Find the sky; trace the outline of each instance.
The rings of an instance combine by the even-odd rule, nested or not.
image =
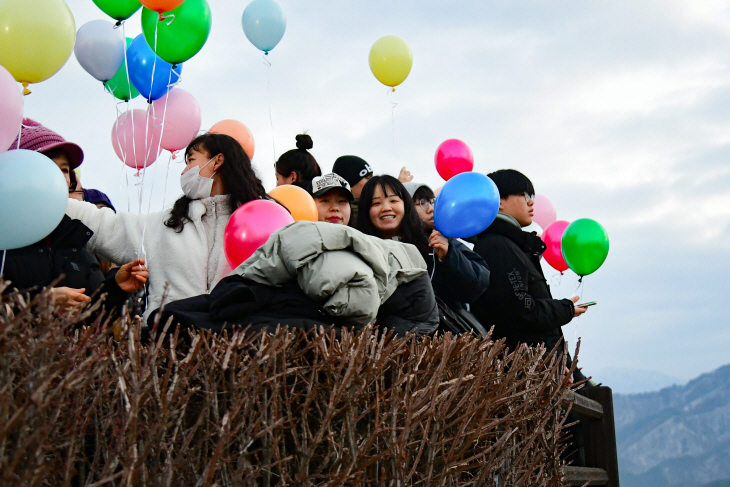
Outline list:
[[[241,17],[246,1],[213,0],[212,31],[204,48],[184,65],[181,87],[195,96],[202,109],[204,130],[223,119],[233,118],[249,126],[257,143],[253,164],[268,190],[275,186],[273,163],[278,155],[294,147],[296,134],[306,131],[314,141],[312,152],[326,173],[339,155],[356,154],[369,162],[376,172],[397,175],[402,165],[434,189],[444,183],[435,171],[434,154],[441,141],[455,137],[469,144],[475,156],[475,171],[485,173],[504,168],[518,169],[531,179],[538,193],[552,199],[561,220],[593,218],[605,226],[612,244],[606,263],[579,286],[576,275],[545,269],[555,297],[571,297],[577,290],[583,301],[598,301],[584,316],[563,328],[572,348],[581,336],[580,362],[587,376],[606,369],[625,368],[659,373],[686,380],[730,362],[730,322],[723,304],[728,301],[730,189],[730,3],[712,0],[514,1],[351,0],[279,1],[287,14],[287,30],[281,42],[268,56],[271,68],[242,32]],[[72,57],[56,76],[37,85],[25,100],[25,113],[82,146],[87,156],[81,168],[82,185],[107,192],[118,209],[139,211],[138,190],[144,191],[142,211],[159,211],[180,196],[179,174],[184,166],[164,152],[142,179],[123,166],[111,147],[111,129],[119,111],[125,110]],[[414,63],[408,79],[392,93],[375,79],[368,67],[368,50],[379,37],[393,34],[405,39],[413,51]],[[89,0],[67,0],[77,26],[106,16]],[[139,12],[124,24],[127,37],[141,33]],[[146,101],[136,98],[129,108],[145,108]]]

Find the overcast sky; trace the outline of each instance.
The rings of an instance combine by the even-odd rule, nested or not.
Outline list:
[[[243,34],[240,21],[246,1],[213,0],[213,29],[204,49],[184,65],[182,85],[201,103],[204,129],[224,118],[235,118],[250,127],[256,140],[255,167],[268,189],[274,187],[274,156],[294,147],[295,135],[305,130],[314,138],[313,153],[326,173],[339,155],[356,154],[367,160],[378,173],[396,174],[403,165],[434,188],[444,184],[434,169],[433,154],[443,139],[460,138],[473,149],[476,172],[514,167],[531,177],[537,191],[553,200],[560,219],[593,218],[605,225],[612,243],[608,259],[601,269],[584,279],[583,299],[600,303],[564,330],[567,338],[583,337],[580,359],[586,373],[611,367],[646,369],[686,379],[730,362],[730,321],[727,316],[728,289],[730,145],[730,11],[726,2],[712,0],[515,1],[280,1],[289,20],[284,38],[269,56],[270,70]],[[81,172],[83,186],[108,192],[117,207],[126,209],[127,194],[136,195],[138,178],[117,159],[109,137],[118,110],[112,97],[72,58],[52,79],[35,86],[26,100],[26,113],[82,146],[87,156]],[[415,55],[412,73],[393,95],[371,75],[366,58],[373,41],[391,33],[407,40]],[[161,209],[169,153],[164,152],[146,174],[144,187],[154,194],[152,209]],[[78,25],[106,16],[89,0],[67,0]],[[548,271],[557,298],[572,296],[578,278],[568,272],[561,279]],[[181,194],[178,178],[183,164],[172,162],[166,188],[166,206]],[[124,24],[128,37],[141,33],[139,12]],[[144,109],[146,102],[138,98],[129,105]]]

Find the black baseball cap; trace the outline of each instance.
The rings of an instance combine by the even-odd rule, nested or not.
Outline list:
[[[334,163],[332,171],[346,180],[351,187],[359,183],[363,178],[373,174],[373,170],[366,161],[359,157],[352,155],[346,155],[338,158]]]

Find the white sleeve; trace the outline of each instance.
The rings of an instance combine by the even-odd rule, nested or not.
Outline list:
[[[143,227],[146,219],[150,225],[154,225],[155,219],[160,217],[159,213],[143,215],[128,213],[116,213],[108,208],[98,208],[95,204],[69,199],[66,214],[73,219],[79,220],[91,230],[94,234],[87,244],[87,249],[92,253],[108,261],[121,265],[132,261],[136,259]]]

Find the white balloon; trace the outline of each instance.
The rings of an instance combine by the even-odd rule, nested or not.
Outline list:
[[[105,82],[112,78],[123,63],[126,44],[121,28],[115,28],[115,23],[104,20],[95,20],[86,23],[78,30],[74,50],[75,55],[80,65],[97,80]]]

